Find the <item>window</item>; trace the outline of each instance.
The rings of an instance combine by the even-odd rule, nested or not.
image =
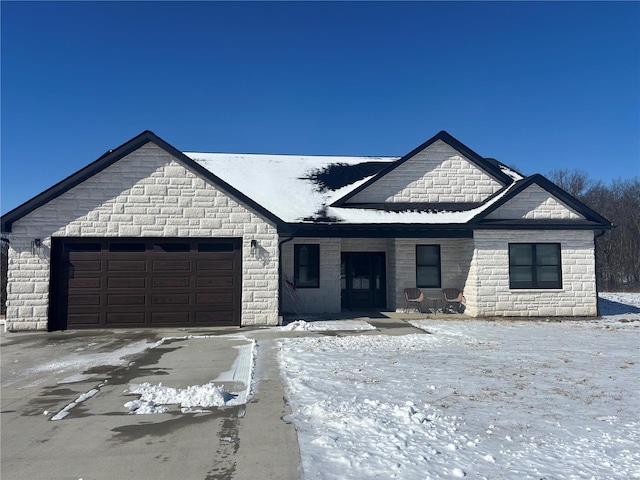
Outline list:
[[[153,243],[153,251],[156,252],[165,253],[188,252],[190,251],[190,243],[177,243],[167,242],[165,243]]]
[[[234,243],[198,243],[198,252],[232,252],[234,249]]]
[[[73,252],[100,252],[102,247],[101,243],[64,243],[64,250],[66,253]]]
[[[544,289],[553,289],[562,288],[560,244],[555,243],[543,244],[523,244],[509,244],[509,266],[510,288],[515,289],[533,288]]]
[[[146,243],[109,243],[109,252],[146,252]]]
[[[440,245],[416,245],[416,284],[418,288],[441,288]]]
[[[297,288],[319,288],[319,245],[316,244],[302,245],[294,245],[294,283]]]

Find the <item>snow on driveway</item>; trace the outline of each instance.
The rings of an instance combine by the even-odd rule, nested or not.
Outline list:
[[[254,367],[257,355],[257,344],[255,340],[250,341],[243,335],[226,335],[217,338],[225,338],[229,339],[240,338],[250,343],[232,347],[237,351],[237,355],[230,369],[219,374],[216,379],[202,385],[192,385],[185,388],[178,388],[170,387],[161,383],[157,385],[146,382],[139,384],[130,384],[127,394],[140,395],[139,399],[133,400],[123,404],[133,414],[150,414],[165,413],[169,411],[168,405],[180,405],[182,413],[199,413],[211,411],[202,409],[208,407],[232,406],[246,404],[255,388],[253,374]],[[242,390],[235,392],[228,392],[223,385],[217,385],[213,382],[229,382],[242,385]],[[163,338],[156,346],[160,345],[167,340],[204,339],[216,337],[208,336],[190,336],[182,337]]]
[[[112,339],[97,341],[80,346],[69,352],[67,348],[63,347],[64,342],[53,342],[44,347],[55,349],[57,354],[57,358],[28,367],[22,367],[23,362],[2,366],[6,370],[12,369],[11,374],[2,383],[2,387],[21,385],[17,388],[30,388],[41,384],[53,378],[57,378],[57,383],[64,384],[80,382],[101,375],[81,373],[96,367],[119,366],[128,365],[133,359],[149,349],[154,347],[154,343],[146,340],[136,341],[116,347]]]
[[[632,314],[619,319],[592,321],[545,322],[537,321],[426,320],[413,323],[430,333],[393,337],[382,335],[281,339],[279,358],[298,435],[305,479],[372,478],[536,478],[640,478],[640,390],[640,315]]]

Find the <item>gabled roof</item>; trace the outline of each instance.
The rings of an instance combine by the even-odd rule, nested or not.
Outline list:
[[[173,156],[187,167],[202,177],[207,179],[227,193],[273,222],[281,225],[283,221],[259,204],[219,178],[213,173],[200,165],[150,131],[147,130],[116,148],[108,151],[96,160],[80,170],[19,206],[3,215],[1,219],[1,228],[3,232],[11,232],[12,224],[16,221],[83,182],[149,142],[153,143]]]
[[[434,143],[439,140],[449,145],[460,153],[482,170],[494,178],[503,185],[507,185],[511,183],[521,175],[511,170],[494,159],[488,159],[481,156],[443,130],[377,174],[332,204],[333,207],[337,207],[344,206],[346,202],[360,192],[376,182]]]
[[[531,226],[556,228],[562,225],[572,224],[578,228],[582,227],[609,229],[613,228],[613,224],[586,205],[550,181],[540,174],[534,174],[519,181],[497,201],[483,209],[469,224],[476,226],[490,226],[497,229],[500,225],[521,226]],[[508,220],[498,219],[487,219],[488,216],[529,187],[534,184],[540,187],[578,213],[583,216],[585,220],[527,219]]]
[[[11,211],[2,216],[2,231],[10,232],[14,222],[81,183],[149,142],[166,151],[185,166],[241,203],[274,223],[280,232],[298,232],[311,237],[315,233],[322,236],[372,236],[378,230],[378,235],[397,236],[415,235],[426,236],[437,231],[439,235],[469,235],[474,228],[543,228],[600,229],[613,228],[610,222],[540,175],[523,178],[519,173],[492,159],[484,159],[443,131],[403,157],[355,157],[198,153],[182,153],[150,131],[145,131],[117,148],[107,152],[92,163]],[[437,140],[442,140],[494,177],[504,186],[482,202],[451,205],[447,204],[424,204],[372,205],[342,204],[356,193],[394,169]],[[490,219],[486,217],[532,184],[538,185],[583,216],[584,220],[534,220],[524,219],[504,220]]]

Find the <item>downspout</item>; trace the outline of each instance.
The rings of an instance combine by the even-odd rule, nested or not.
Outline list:
[[[597,247],[596,240],[601,237],[607,232],[603,229],[600,233],[594,236],[594,268],[596,288],[596,316],[598,317],[602,316],[600,314],[598,290],[598,274],[597,269],[598,265],[597,254]]]
[[[297,231],[293,231],[287,239],[283,240],[278,243],[278,312],[279,324],[281,324],[281,313],[283,309],[282,274],[282,245],[289,242],[293,240]]]

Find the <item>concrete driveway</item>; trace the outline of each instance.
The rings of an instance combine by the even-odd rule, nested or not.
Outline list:
[[[1,476],[3,480],[24,479],[292,479],[298,478],[300,461],[295,429],[281,419],[289,412],[284,400],[284,391],[275,357],[275,335],[271,330],[243,329],[172,330],[166,329],[149,331],[111,330],[40,333],[1,333]],[[251,397],[247,404],[208,408],[209,412],[185,413],[173,404],[167,413],[144,415],[131,414],[124,404],[139,397],[127,393],[130,384],[147,382],[181,389],[214,381],[233,392],[246,390],[244,375],[252,341],[249,336],[257,339],[258,351]]]

